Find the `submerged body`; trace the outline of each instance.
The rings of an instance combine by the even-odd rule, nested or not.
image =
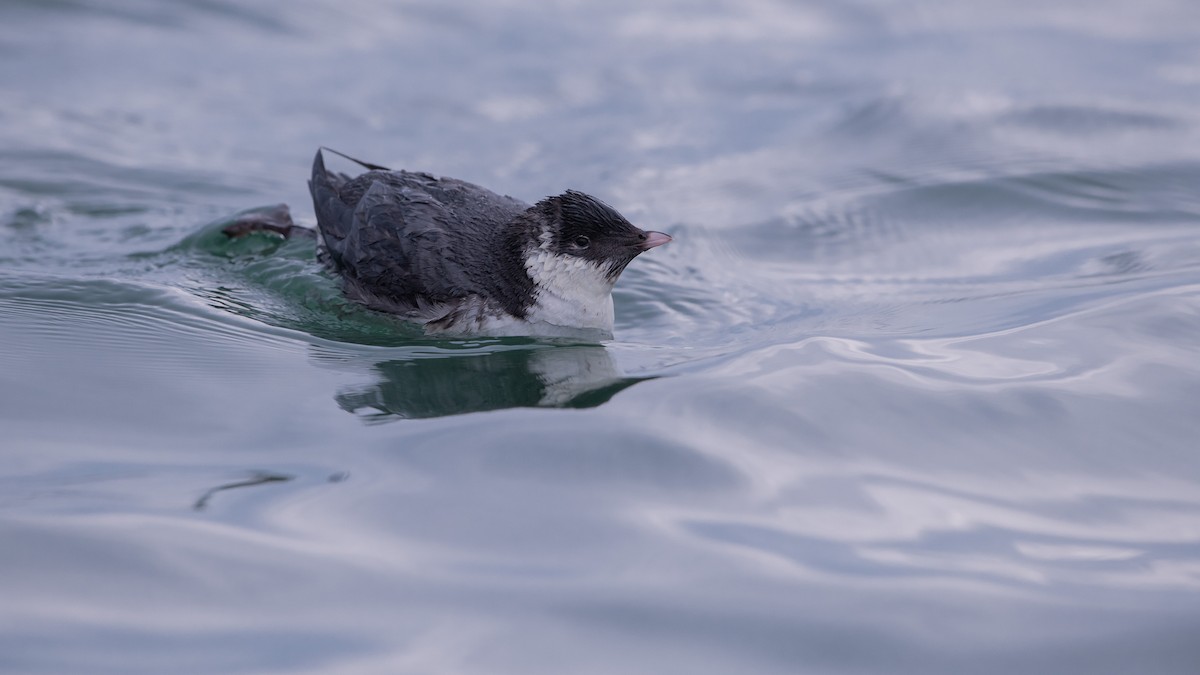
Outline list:
[[[325,256],[342,278],[347,295],[371,308],[392,313],[423,325],[431,333],[498,335],[570,335],[582,332],[612,333],[614,316],[611,290],[624,267],[641,252],[670,241],[668,234],[638,230],[613,209],[587,194],[571,191],[529,205],[464,181],[364,164],[370,170],[354,178],[326,171],[320,150],[314,161],[310,186]]]

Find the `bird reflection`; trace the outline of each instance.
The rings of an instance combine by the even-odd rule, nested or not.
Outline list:
[[[427,418],[517,407],[544,407],[585,408],[601,405],[626,388],[649,377],[625,377],[620,374],[607,350],[598,345],[575,345],[479,352],[444,358],[419,358],[383,361],[373,366],[380,379],[375,383],[341,392],[335,398],[340,407],[369,421],[379,422],[403,418]]]

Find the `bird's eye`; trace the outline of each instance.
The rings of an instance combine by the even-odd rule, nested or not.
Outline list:
[[[575,246],[582,249],[588,247],[590,243],[590,240],[587,236],[582,235],[575,237],[574,242]]]

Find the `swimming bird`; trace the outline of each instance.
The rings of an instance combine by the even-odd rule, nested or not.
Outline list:
[[[326,170],[321,149],[317,151],[309,184],[322,244],[322,255],[340,276],[348,298],[372,308],[397,315],[424,326],[427,333],[503,336],[565,336],[593,333],[612,334],[614,319],[612,289],[623,270],[637,255],[672,240],[666,233],[640,230],[601,200],[573,189],[530,205],[464,181],[420,172],[396,171],[341,155],[369,170],[355,177]]]

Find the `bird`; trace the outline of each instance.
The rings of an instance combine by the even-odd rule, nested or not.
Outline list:
[[[614,322],[613,287],[628,264],[641,253],[672,241],[670,234],[640,229],[598,198],[572,189],[529,204],[465,181],[417,171],[395,170],[361,161],[327,148],[320,148],[314,159],[309,185],[318,227],[321,258],[340,276],[346,297],[369,308],[393,314],[420,325],[430,335],[549,336],[612,335]],[[350,160],[368,170],[355,177],[326,170],[323,149]]]

